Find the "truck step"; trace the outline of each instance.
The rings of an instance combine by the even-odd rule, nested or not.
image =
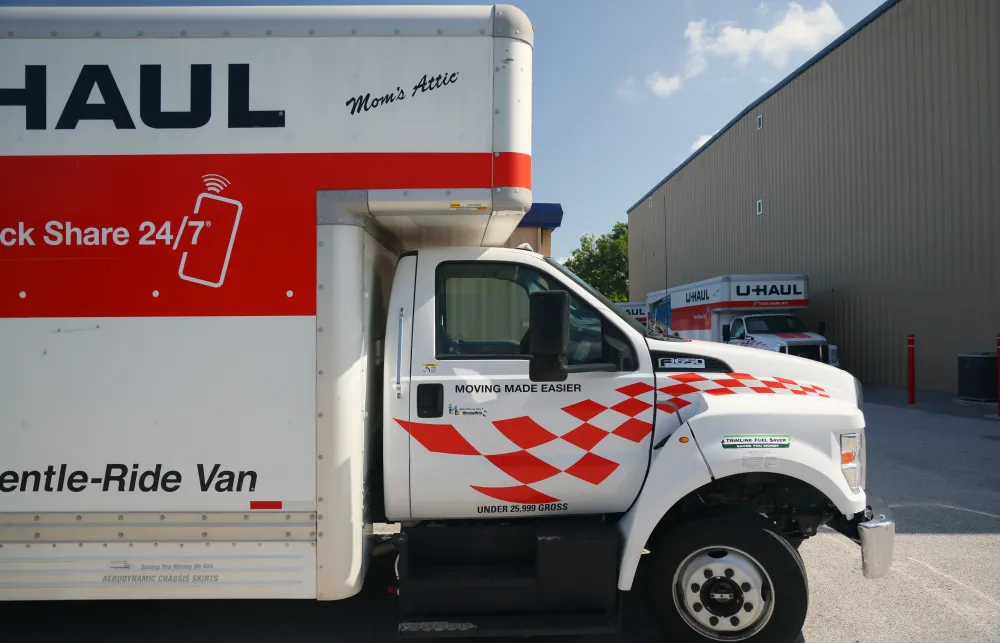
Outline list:
[[[540,613],[542,614],[473,616],[401,619],[398,626],[398,639],[479,638],[507,638],[553,636],[590,636],[613,635],[618,633],[617,617],[615,613]]]
[[[617,582],[620,536],[613,525],[593,521],[554,520],[506,524],[488,523],[415,527],[406,529],[395,539],[399,553],[399,580],[398,605],[400,617],[417,622],[441,622],[464,623],[469,615],[489,616],[610,613],[617,605]]]

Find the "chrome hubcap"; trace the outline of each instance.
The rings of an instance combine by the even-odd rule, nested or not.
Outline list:
[[[719,641],[739,641],[748,638],[761,630],[768,622],[773,611],[774,599],[772,584],[767,573],[759,563],[745,552],[729,547],[706,547],[691,554],[680,564],[673,579],[674,599],[677,609],[688,625],[706,637]]]

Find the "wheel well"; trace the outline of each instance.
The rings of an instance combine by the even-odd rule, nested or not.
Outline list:
[[[745,473],[714,480],[691,492],[676,502],[660,521],[652,533],[648,542],[654,542],[659,533],[694,517],[742,509],[765,516],[776,525],[782,534],[796,547],[804,540],[815,535],[819,526],[827,523],[840,512],[826,495],[807,483],[793,477],[771,473]]]

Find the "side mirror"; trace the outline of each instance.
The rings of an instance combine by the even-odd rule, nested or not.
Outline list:
[[[529,333],[529,351],[531,358],[529,369],[529,378],[533,381],[564,381],[568,374],[565,368],[565,359],[569,342],[569,312],[570,296],[568,292],[561,290],[541,290],[530,294]]]
[[[530,295],[530,312],[529,316],[530,330],[529,351],[531,355],[557,358],[564,357],[567,351],[569,342],[569,311],[570,297],[568,292],[561,290],[539,290]]]
[[[624,348],[620,351],[613,349],[611,358],[617,363],[576,364],[567,366],[567,356],[569,344],[570,311],[570,294],[565,290],[544,290],[535,292],[530,295],[529,332],[529,352],[531,356],[529,367],[529,377],[531,381],[564,382],[570,373],[613,372],[621,370],[626,354]]]
[[[727,324],[722,327],[722,339],[723,343],[729,343],[731,336],[731,326]]]

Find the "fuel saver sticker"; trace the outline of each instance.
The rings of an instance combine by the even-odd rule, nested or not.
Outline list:
[[[788,448],[791,438],[787,435],[765,434],[736,434],[734,435],[725,435],[721,442],[723,448],[730,449],[749,449],[772,448]]]

